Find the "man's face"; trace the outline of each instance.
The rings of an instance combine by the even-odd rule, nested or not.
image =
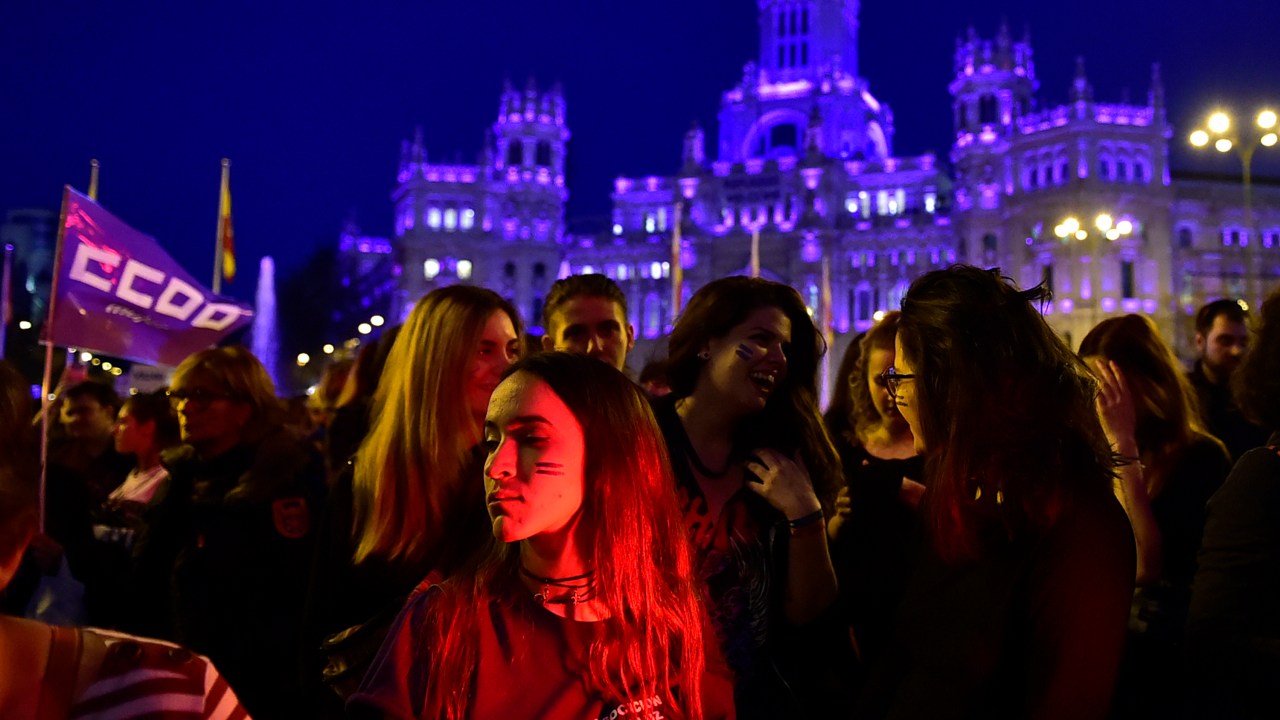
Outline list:
[[[99,439],[111,436],[115,423],[115,411],[110,406],[104,407],[97,400],[87,396],[66,399],[61,408],[61,421],[68,436],[77,439]]]
[[[625,368],[627,354],[634,346],[634,330],[627,322],[622,308],[615,302],[605,297],[581,295],[565,301],[551,316],[547,333],[543,340],[543,349],[560,351],[589,356],[607,363],[620,370]]]
[[[1224,315],[1217,315],[1206,334],[1196,333],[1196,346],[1202,362],[1215,375],[1221,378],[1229,377],[1239,363],[1246,349],[1248,340],[1248,332],[1244,323],[1233,321]]]

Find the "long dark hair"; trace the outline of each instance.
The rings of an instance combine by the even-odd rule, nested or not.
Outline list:
[[[1131,314],[1102,320],[1084,338],[1079,349],[1080,357],[1098,356],[1115,362],[1121,369],[1132,395],[1136,412],[1135,436],[1142,462],[1146,469],[1145,477],[1152,498],[1158,496],[1183,451],[1195,441],[1204,440],[1219,444],[1208,432],[1200,417],[1194,390],[1182,370],[1171,348],[1163,341],[1155,324],[1145,316]]]
[[[616,369],[598,360],[554,351],[525,358],[509,368],[504,377],[524,372],[545,381],[577,418],[584,434],[584,497],[580,530],[594,564],[597,598],[603,603],[606,617],[594,625],[596,634],[590,650],[587,684],[616,701],[641,693],[646,697],[657,696],[681,718],[700,718],[701,675],[704,668],[701,607],[692,574],[691,554],[676,497],[665,444],[644,393]],[[519,582],[519,544],[493,541],[476,571],[460,573],[447,581],[433,612],[437,622],[425,633],[435,659],[423,717],[458,719],[467,717],[477,664],[477,619],[493,602],[512,603],[528,590]],[[669,692],[674,685],[682,690],[678,699]]]
[[[1239,366],[1232,375],[1231,385],[1238,407],[1249,420],[1259,424],[1271,433],[1280,429],[1280,287],[1269,295],[1262,305],[1259,317],[1254,326],[1250,346]]]
[[[705,363],[697,355],[709,340],[726,335],[757,309],[769,306],[779,309],[791,322],[791,341],[787,356],[787,373],[768,400],[764,410],[742,424],[735,442],[748,447],[773,447],[788,454],[799,450],[810,475],[816,494],[829,513],[842,477],[839,462],[818,407],[816,383],[818,364],[827,347],[799,294],[791,287],[764,279],[735,276],[718,279],[704,286],[695,293],[674,327],[668,342],[668,380],[676,399],[692,395]]]
[[[936,549],[945,560],[956,561],[981,555],[988,541],[1045,533],[1081,492],[1109,493],[1113,469],[1112,454],[1094,407],[1096,384],[1087,368],[1047,324],[1033,303],[1048,302],[1049,292],[1041,286],[1021,292],[997,271],[961,265],[925,274],[913,282],[903,302],[897,339],[915,374],[916,409],[926,452],[930,487],[924,509]]]

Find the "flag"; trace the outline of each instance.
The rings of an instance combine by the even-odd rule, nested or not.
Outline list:
[[[236,271],[236,264],[234,248],[234,235],[229,184],[230,161],[223,159],[219,206],[217,240],[218,264],[219,270],[214,274],[229,283],[234,282]],[[220,282],[215,279],[215,291],[220,290]]]
[[[45,343],[79,348],[148,364],[175,366],[190,354],[208,348],[250,322],[254,312],[248,306],[221,297],[202,287],[150,237],[133,229],[82,194],[68,187],[65,193],[49,317],[45,327]]]

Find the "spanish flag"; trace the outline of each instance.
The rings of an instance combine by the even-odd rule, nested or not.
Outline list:
[[[220,288],[220,279],[225,279],[227,283],[234,282],[236,267],[234,247],[234,235],[229,184],[230,163],[229,159],[223,159],[218,219],[216,268],[215,275],[215,293]]]

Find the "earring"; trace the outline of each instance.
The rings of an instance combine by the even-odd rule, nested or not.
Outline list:
[[[698,353],[697,357],[702,360],[705,361],[709,360],[711,356],[709,350],[704,349]]]

